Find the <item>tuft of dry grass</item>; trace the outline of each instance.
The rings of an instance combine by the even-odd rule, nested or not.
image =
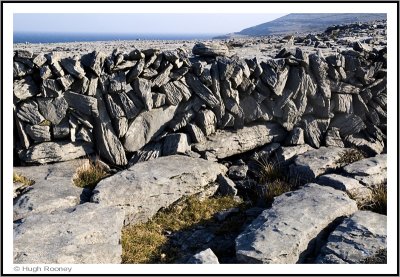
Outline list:
[[[18,173],[13,172],[13,183],[21,183],[25,186],[30,186],[34,184],[34,181],[30,179],[29,179],[22,175]]]
[[[98,162],[87,161],[81,166],[77,169],[75,174],[73,178],[73,181],[76,186],[84,188],[94,189],[94,188],[100,180],[108,176],[109,176],[109,174],[105,168]]]
[[[383,183],[378,185],[371,188],[371,194],[369,198],[367,199],[361,199],[357,198],[354,194],[348,192],[349,197],[354,200],[356,200],[358,208],[361,210],[367,210],[386,215],[387,213],[387,183]]]
[[[258,165],[258,178],[260,183],[272,182],[276,180],[283,179],[284,177],[281,168],[279,164],[275,162],[267,161],[263,159],[259,160],[256,160],[256,161]]]
[[[349,148],[351,149],[346,149],[341,155],[337,163],[342,167],[351,163],[364,159],[366,156],[364,153],[359,150],[355,148]]]
[[[284,169],[280,164],[276,162],[268,161],[262,159],[256,161],[258,165],[258,172],[256,172],[257,180],[259,185],[255,186],[254,190],[256,199],[252,201],[254,201],[259,205],[267,207],[271,205],[275,197],[287,192],[294,190],[298,183],[294,180],[290,180],[288,176],[284,174]]]
[[[122,232],[122,244],[123,252],[122,257],[123,263],[169,263],[174,261],[180,255],[179,251],[168,243],[168,237],[164,234],[186,230],[199,224],[204,224],[209,221],[213,221],[215,213],[231,208],[240,206],[241,203],[231,197],[214,197],[206,199],[202,201],[195,196],[190,196],[178,205],[174,205],[169,208],[161,210],[150,220],[147,222],[125,227]]]
[[[366,203],[364,208],[372,211],[378,213],[386,215],[387,213],[387,184],[383,183],[372,188],[372,194],[371,199],[367,204]]]

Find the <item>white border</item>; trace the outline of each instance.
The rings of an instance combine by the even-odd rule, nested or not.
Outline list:
[[[396,231],[397,227],[396,221],[398,212],[396,208],[398,191],[396,173],[398,168],[397,161],[397,112],[398,94],[396,86],[398,73],[396,69],[396,62],[398,58],[397,48],[396,15],[397,8],[395,3],[363,3],[357,3],[233,3],[215,3],[211,4],[187,3],[128,3],[124,4],[102,3],[89,4],[85,3],[50,3],[3,3],[3,44],[4,48],[3,97],[4,116],[3,137],[3,169],[2,186],[4,194],[3,201],[5,210],[3,219],[4,227],[3,241],[4,253],[3,261],[4,273],[18,273],[13,270],[13,262],[12,243],[13,239],[12,228],[12,213],[12,135],[12,101],[13,79],[12,72],[13,30],[13,13],[157,13],[280,13],[284,11],[288,13],[339,13],[346,12],[369,13],[387,13],[388,23],[388,135],[388,192],[389,196],[388,209],[388,265],[382,265],[242,265],[97,265],[71,265],[73,274],[238,274],[380,274],[395,274],[397,269],[396,252],[398,243]]]

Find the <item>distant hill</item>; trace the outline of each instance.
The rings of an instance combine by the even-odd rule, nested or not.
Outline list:
[[[269,22],[268,22],[245,29],[235,34],[240,35],[257,36],[279,34],[293,34],[297,32],[303,33],[306,32],[321,32],[331,25],[352,23],[357,22],[363,22],[386,19],[386,14],[372,13],[309,13],[311,14],[303,13],[292,13]]]

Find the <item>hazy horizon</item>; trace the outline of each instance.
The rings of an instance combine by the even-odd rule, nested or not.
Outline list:
[[[29,34],[37,33],[48,34],[52,33],[67,34],[119,34],[123,35],[134,34],[193,34],[208,34],[217,35],[238,32],[245,28],[271,21],[287,14],[202,14],[196,13],[172,14],[158,14],[154,13],[138,14],[133,13],[115,14],[106,14],[102,13],[90,14],[83,13],[65,14],[23,14],[14,14],[13,20],[14,26],[13,32]]]

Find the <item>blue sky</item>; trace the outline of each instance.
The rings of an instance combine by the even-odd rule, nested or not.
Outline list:
[[[287,14],[179,14],[156,14],[152,13],[142,14],[103,14],[99,13],[95,14],[84,14],[80,13],[70,14],[58,14],[54,13],[44,14],[20,14],[14,14],[14,32],[67,33],[114,33],[125,34],[129,33],[138,34],[224,34],[233,32],[237,32],[245,28],[273,20]]]

